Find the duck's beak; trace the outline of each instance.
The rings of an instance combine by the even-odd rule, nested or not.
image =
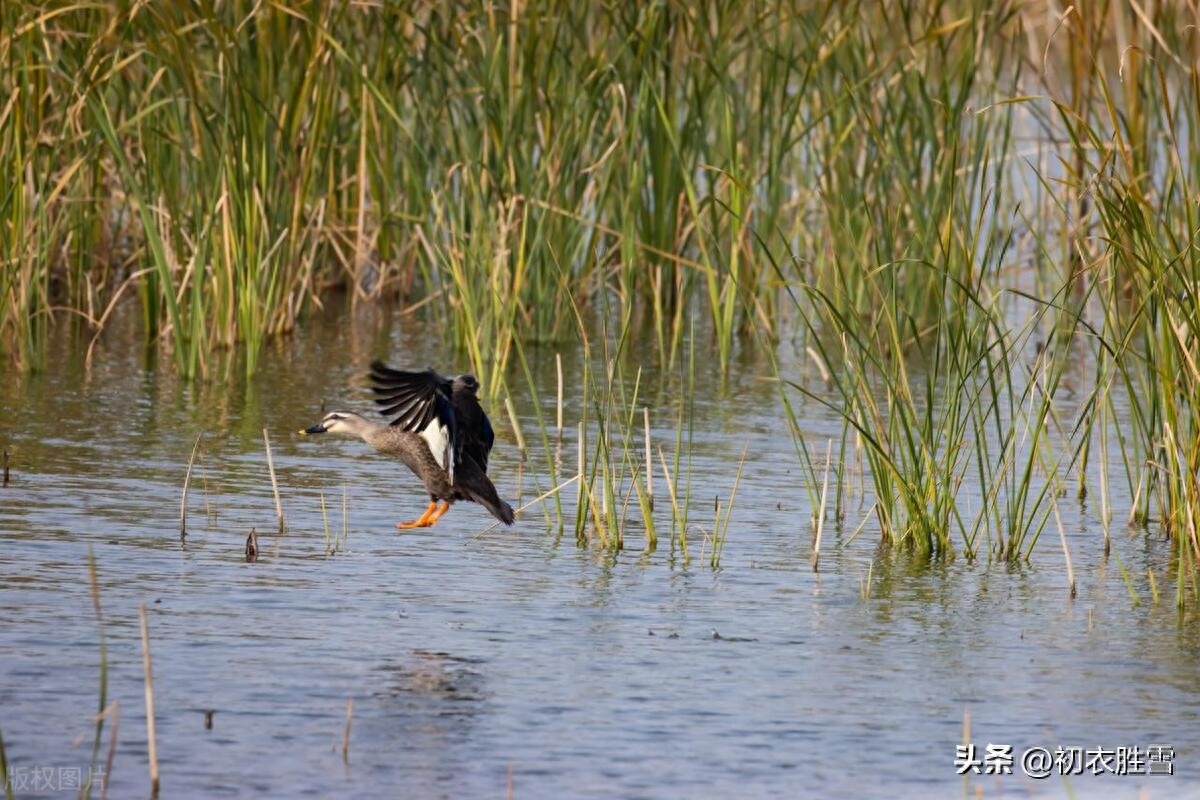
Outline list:
[[[318,423],[305,429],[298,431],[299,435],[309,435],[323,433],[327,430],[323,422],[322,423]]]

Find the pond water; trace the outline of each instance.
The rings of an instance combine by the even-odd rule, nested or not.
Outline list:
[[[697,374],[691,562],[665,541],[647,555],[633,525],[624,551],[612,554],[551,532],[536,508],[503,531],[477,506],[460,503],[435,528],[399,533],[393,523],[419,514],[426,499],[407,471],[354,440],[295,436],[328,408],[368,405],[358,377],[375,355],[399,365],[454,368],[449,355],[403,317],[365,312],[312,323],[303,334],[269,347],[252,382],[180,384],[167,368],[153,369],[117,323],[85,369],[81,351],[57,341],[46,373],[0,380],[0,444],[12,454],[12,482],[0,491],[0,728],[16,797],[67,797],[72,780],[88,774],[100,685],[100,644],[88,573],[88,552],[95,554],[107,650],[107,701],[119,704],[109,797],[140,797],[150,792],[138,606],[145,604],[153,658],[158,755],[164,797],[976,797],[1200,797],[1200,621],[1174,610],[1170,547],[1154,532],[1116,530],[1106,557],[1094,508],[1062,503],[1079,590],[1070,600],[1057,535],[1044,535],[1029,566],[1018,569],[956,559],[933,566],[879,550],[873,525],[852,537],[867,511],[852,503],[843,529],[826,532],[819,574],[810,569],[810,497],[775,393],[760,366],[744,363],[724,389],[705,371]],[[1146,749],[1171,748],[1173,774],[1024,777],[1020,758],[1029,748]],[[491,469],[502,496],[525,502],[550,483],[535,449],[518,485],[518,456],[504,410],[491,407],[498,438]],[[719,569],[700,556],[715,496],[728,497],[742,447],[750,447]],[[988,744],[1012,746],[1015,775],[959,777],[954,760],[966,735],[981,759]],[[268,427],[288,526],[277,535],[261,430]],[[190,491],[188,538],[179,538],[180,489],[197,434],[204,436]],[[553,352],[531,354],[544,408],[554,402]],[[839,427],[809,403],[800,412],[815,442]],[[511,381],[522,426],[532,439],[534,409],[519,377]],[[320,501],[325,496],[331,537],[341,537],[345,492],[346,546],[329,556]],[[579,364],[568,358],[567,428],[579,417],[570,386]],[[259,532],[260,559],[247,564],[243,546],[251,527]],[[353,705],[347,759],[342,749],[349,700]],[[672,446],[673,425],[665,423],[655,437]],[[108,724],[98,766],[103,770],[112,724]],[[1163,597],[1151,603],[1150,573]]]

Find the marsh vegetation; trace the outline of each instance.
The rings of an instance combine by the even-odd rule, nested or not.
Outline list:
[[[605,547],[622,547],[627,509],[652,547],[663,524],[687,551],[689,383],[697,368],[728,374],[746,354],[778,387],[816,518],[842,521],[850,496],[863,497],[883,541],[924,555],[1025,560],[1063,502],[1086,496],[1101,506],[1104,525],[1157,525],[1171,537],[1177,560],[1177,603],[1197,594],[1200,447],[1199,81],[1195,7],[1098,2],[1085,8],[982,2],[619,3],[232,3],[4,3],[0,15],[0,342],[6,370],[44,371],[48,327],[70,326],[90,349],[120,303],[137,304],[147,345],[186,380],[223,381],[234,368],[253,374],[265,347],[339,294],[416,314],[449,338],[496,404],[515,392],[545,393],[527,365],[528,348],[581,349],[581,484],[575,509],[554,493],[547,519]],[[673,446],[648,448],[637,360],[671,383]],[[840,414],[842,432],[828,441],[808,441],[796,419],[814,402]],[[573,474],[553,448],[557,427],[539,415],[544,491]],[[718,506],[711,529],[715,558],[729,514]],[[1131,507],[1112,506],[1113,484],[1126,484]],[[731,457],[728,498],[742,474]],[[657,518],[650,474],[661,480]]]

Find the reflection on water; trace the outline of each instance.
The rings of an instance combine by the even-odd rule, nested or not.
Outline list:
[[[1080,595],[1070,602],[1057,542],[1046,536],[1027,569],[955,562],[932,565],[877,551],[870,527],[854,536],[866,510],[851,503],[845,525],[826,536],[819,575],[808,568],[810,498],[763,366],[747,361],[723,388],[713,375],[698,374],[692,484],[696,525],[711,526],[713,496],[727,496],[741,448],[750,450],[720,570],[697,558],[686,566],[667,543],[644,555],[634,533],[622,553],[601,553],[547,533],[539,514],[480,536],[491,521],[478,507],[462,503],[434,529],[398,534],[392,524],[425,506],[418,484],[405,472],[353,440],[304,441],[290,433],[320,416],[322,403],[362,407],[361,366],[378,354],[407,365],[453,367],[447,356],[403,318],[364,314],[274,345],[254,381],[184,384],[145,365],[115,330],[89,370],[67,350],[52,372],[0,383],[0,444],[12,452],[13,484],[0,492],[0,725],[11,769],[88,767],[101,654],[85,562],[90,548],[96,556],[108,652],[108,699],[121,705],[110,797],[138,796],[148,790],[137,608],[147,605],[154,658],[159,757],[166,796],[496,796],[507,790],[533,797],[789,796],[962,796],[953,763],[969,708],[971,741],[1026,747],[1175,747],[1177,775],[1033,781],[1017,776],[974,778],[985,796],[1195,796],[1200,755],[1197,620],[1151,602],[1149,572],[1166,596],[1172,591],[1168,547],[1153,534],[1114,532],[1114,554],[1105,557],[1093,511],[1063,503]],[[493,469],[502,495],[529,500],[534,475],[549,483],[535,447],[518,488],[516,447],[499,409]],[[278,535],[260,432],[270,429],[289,530]],[[179,544],[179,497],[187,461],[197,434],[204,436],[190,491],[188,539]],[[675,392],[649,387],[659,439],[672,443]],[[544,411],[553,407],[553,351],[530,353]],[[534,430],[533,407],[519,375],[508,378],[523,426]],[[346,550],[328,557],[321,495],[332,534],[340,532],[346,491]],[[839,428],[809,405],[801,414],[815,440]],[[246,564],[243,544],[252,526],[259,532],[259,561]],[[348,763],[340,751],[349,699],[354,700]],[[27,785],[17,796],[59,796]],[[568,403],[568,430],[581,410]]]

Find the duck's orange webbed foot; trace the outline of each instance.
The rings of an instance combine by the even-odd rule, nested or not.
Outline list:
[[[407,522],[397,523],[396,527],[400,529],[410,529],[420,527],[429,527],[434,525],[438,519],[448,511],[450,506],[449,501],[439,508],[438,501],[432,501],[422,515],[417,519]]]
[[[436,501],[432,501],[420,517],[412,521],[397,523],[396,527],[400,529],[409,529],[419,527],[424,527],[430,524],[429,519],[437,507]]]
[[[446,501],[443,506],[434,513],[428,518],[427,525],[432,526],[450,509],[451,503]]]

